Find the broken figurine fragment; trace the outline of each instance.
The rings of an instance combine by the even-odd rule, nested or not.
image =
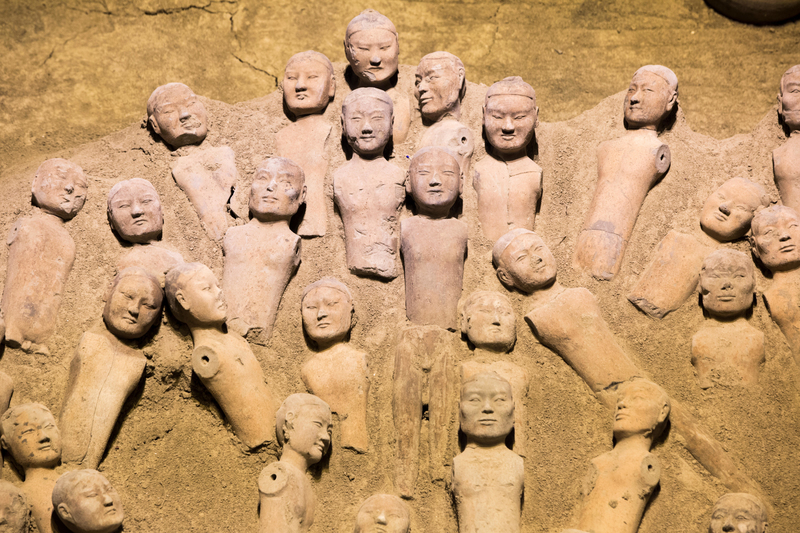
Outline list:
[[[9,481],[4,480],[0,480],[0,533],[29,533],[31,512],[28,505],[27,500],[23,492]]]
[[[767,533],[768,525],[768,515],[766,507],[759,498],[747,493],[728,493],[719,498],[713,508],[707,533],[725,533],[729,532],[744,533]]]
[[[119,493],[100,472],[92,469],[83,469],[64,473],[57,481],[52,493],[52,505],[61,522],[73,533],[113,533],[121,530],[124,517],[124,511]]]
[[[158,87],[151,94],[147,102],[148,123],[154,133],[173,149],[192,144],[200,144],[206,137],[208,130],[208,118],[206,108],[193,91],[186,84],[173,82]]]
[[[439,51],[424,55],[418,65],[415,75],[415,94],[424,123],[429,125],[447,118],[459,120],[461,115],[461,104],[467,89],[464,65],[460,59],[449,52]]]
[[[787,141],[781,146],[775,149],[772,154],[773,160],[774,181],[780,193],[781,200],[784,205],[796,210],[800,209],[800,65],[795,65],[787,70],[783,75],[780,81],[780,91],[778,95],[778,112],[780,120],[788,136]]]

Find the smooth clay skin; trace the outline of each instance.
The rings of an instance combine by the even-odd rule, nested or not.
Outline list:
[[[573,260],[575,268],[586,271],[599,280],[611,280],[620,269],[626,247],[643,202],[648,192],[666,173],[670,165],[669,147],[658,139],[658,130],[677,105],[678,93],[678,80],[672,71],[660,65],[649,65],[640,68],[634,75],[625,98],[624,107],[625,124],[628,131],[623,137],[603,142],[598,148],[598,177],[594,195],[581,232],[576,242]]]
[[[451,118],[447,118],[434,124],[426,130],[419,142],[419,149],[427,147],[440,147],[448,149],[456,156],[463,176],[469,175],[472,164],[472,157],[474,153],[475,145],[474,136],[469,128],[457,120]]]
[[[16,486],[9,482],[4,480],[0,480],[0,533],[29,533],[29,527],[31,513],[24,494]]]
[[[415,95],[423,121],[423,125],[430,125],[436,122],[449,118],[460,120],[461,112],[461,104],[466,92],[466,79],[464,66],[460,59],[449,52],[438,51],[423,56],[418,65],[415,75]]]
[[[700,224],[704,232],[719,242],[730,242],[744,237],[749,231],[754,214],[759,207],[768,207],[770,202],[768,195],[762,186],[745,178],[735,177],[724,183],[708,197],[701,211]]]
[[[476,164],[476,175],[472,182],[477,194],[479,220],[483,234],[494,242],[510,230],[518,227],[533,230],[537,208],[542,192],[542,168],[528,157],[526,150],[534,136],[538,120],[535,91],[519,77],[509,77],[492,85],[487,91],[483,109],[483,122],[487,143],[487,155]]]
[[[460,419],[461,431],[466,435],[466,445],[464,451],[453,459],[452,490],[456,505],[460,533],[519,533],[524,481],[524,470],[523,459],[506,447],[505,441],[514,426],[514,401],[511,384],[494,372],[481,372],[462,384],[460,398]]]
[[[85,469],[66,473],[59,478],[53,490],[52,497],[52,504],[61,522],[73,533],[113,533],[121,530],[124,517],[124,512],[121,499],[118,493],[105,477],[96,470]]]
[[[335,94],[336,84],[332,62],[324,55],[313,50],[294,54],[287,63],[281,87],[284,95],[284,106],[293,122],[276,133],[277,154],[296,162],[304,171],[307,188],[306,209],[297,233],[304,237],[325,236],[327,226],[328,208],[324,185],[328,167],[326,148],[332,127],[323,114]]]
[[[83,206],[87,196],[87,181],[82,169],[72,162],[60,158],[48,160],[41,164],[36,173],[32,187],[34,203],[38,208],[31,216],[18,219],[10,231],[8,239],[9,251],[7,273],[1,306],[5,320],[5,338],[8,346],[35,353],[50,354],[45,343],[55,330],[62,295],[75,258],[75,243],[63,224],[76,216]]]
[[[781,198],[783,204],[796,210],[800,209],[800,65],[795,65],[787,70],[781,78],[780,89],[778,96],[778,111],[780,120],[788,134],[788,139],[784,144],[773,151],[773,169],[775,183],[779,190]]]
[[[709,255],[704,261],[700,274],[700,291],[702,304],[710,318],[692,338],[692,363],[696,369],[698,383],[701,388],[709,388],[716,382],[726,385],[741,385],[750,386],[757,383],[759,367],[765,360],[764,334],[750,325],[744,316],[753,304],[755,293],[755,270],[752,260],[746,254],[730,249],[720,249]]]
[[[347,263],[352,274],[393,280],[398,275],[399,221],[399,211],[405,198],[405,176],[403,170],[385,159],[384,150],[390,139],[393,120],[393,103],[385,92],[372,88],[359,88],[347,95],[342,107],[342,124],[344,136],[353,151],[352,159],[336,170],[333,178],[334,198],[344,226]]]
[[[722,496],[716,503],[712,511],[708,529],[708,533],[767,533],[768,529],[768,514],[766,508],[758,497],[745,493],[729,493]]]
[[[242,337],[224,330],[227,309],[216,278],[209,268],[199,263],[186,263],[175,268],[166,275],[166,295],[173,315],[189,327],[193,340],[192,369],[217,402],[237,435],[246,447],[252,449],[272,441],[274,436],[274,428],[271,422],[275,408],[273,397],[265,382],[261,366],[246,341]]]
[[[265,344],[271,336],[279,305],[287,284],[296,271],[301,261],[301,242],[299,236],[290,229],[289,222],[306,198],[306,188],[303,170],[291,160],[275,157],[264,161],[258,165],[250,190],[249,207],[251,218],[248,224],[230,228],[226,234],[223,243],[224,262],[223,285],[229,315],[228,325],[231,330],[258,344]]]
[[[357,514],[353,533],[410,533],[410,515],[406,505],[398,496],[387,494],[375,494],[363,502]]]
[[[326,402],[330,407],[332,412],[337,414],[341,430],[340,445],[366,454],[369,442],[366,420],[370,385],[366,354],[353,348],[346,342],[352,326],[354,309],[352,296],[348,288],[336,279],[325,278],[307,286],[301,299],[301,311],[304,330],[309,339],[316,345],[317,352],[302,365],[301,377],[308,390]]]
[[[82,335],[71,364],[59,424],[62,433],[64,462],[96,469],[102,460],[108,441],[126,400],[141,381],[147,361],[136,344],[131,342],[144,336],[161,315],[162,291],[158,280],[141,268],[131,267],[119,273],[113,281],[103,313],[103,321]]]
[[[203,143],[208,131],[208,118],[206,108],[190,88],[184,84],[173,82],[156,88],[148,99],[147,106],[148,123],[154,134],[161,138],[165,143],[174,149],[187,145]]]
[[[281,458],[263,469],[258,480],[260,499],[259,533],[306,533],[313,525],[316,500],[312,485],[306,474],[308,468],[319,462],[329,450],[331,438],[331,412],[329,406],[319,398],[310,394],[298,393],[287,397],[276,414],[276,426],[278,441],[282,447]]]

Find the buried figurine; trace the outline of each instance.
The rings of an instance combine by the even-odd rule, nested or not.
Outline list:
[[[708,533],[767,533],[768,529],[768,515],[766,507],[759,498],[747,493],[729,493],[724,495],[716,502],[712,511],[708,529]]]
[[[29,527],[31,513],[24,494],[21,490],[11,483],[4,480],[0,480],[0,533],[29,533]]]
[[[415,75],[415,95],[424,124],[430,125],[448,118],[460,120],[462,101],[465,95],[467,86],[464,65],[458,57],[448,52],[438,51],[423,56],[418,65]]]
[[[772,152],[774,180],[779,192],[783,204],[796,210],[800,209],[800,65],[795,65],[787,70],[783,75],[780,81],[780,91],[778,95],[778,112],[780,121],[788,135],[787,141]]]
[[[105,477],[98,471],[90,469],[84,469],[66,473],[61,476],[56,483],[52,493],[52,505],[61,522],[73,533],[113,533],[121,530],[124,517],[124,512],[121,499],[118,493]]]
[[[387,494],[375,494],[366,499],[362,504],[357,514],[353,533],[410,533],[410,515],[406,504],[398,496]]]
[[[331,409],[323,400],[310,394],[296,393],[286,398],[276,414],[276,428],[278,441],[282,448],[280,460],[264,468],[258,478],[260,501],[259,533],[305,533],[311,528],[314,518],[316,499],[312,486],[306,475],[307,470],[322,459],[329,449],[331,438]]]

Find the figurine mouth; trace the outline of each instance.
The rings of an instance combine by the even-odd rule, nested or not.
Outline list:
[[[184,129],[189,130],[194,130],[198,129],[201,125],[200,121],[196,119],[187,119],[186,121],[182,121],[181,124]]]
[[[735,298],[734,296],[730,295],[721,295],[723,296],[718,296],[717,299],[718,301],[725,302],[733,301]]]
[[[727,221],[727,216],[720,212],[716,212],[714,215],[715,218],[720,221],[723,222]]]
[[[133,325],[137,324],[137,319],[129,315],[127,316],[122,317],[122,320],[127,323]]]
[[[148,222],[148,220],[143,218],[138,218],[140,219],[136,219],[133,223],[134,225],[139,226],[146,225]]]
[[[49,451],[53,449],[51,444],[49,443],[47,443],[42,445],[37,449],[40,451]]]
[[[431,102],[434,99],[431,97],[420,97],[419,102],[421,106],[423,106]]]
[[[107,514],[116,514],[117,512],[116,508],[114,507],[113,507],[109,509],[104,513]]]
[[[781,247],[780,248],[780,252],[784,253],[793,251],[796,249],[796,245],[792,244],[788,244]]]
[[[503,140],[510,141],[514,140],[516,137],[516,135],[514,134],[504,134],[500,136]]]
[[[321,322],[316,324],[316,327],[320,329],[324,329],[330,326],[332,324],[329,322]]]
[[[497,419],[493,418],[482,418],[478,420],[481,425],[491,425],[497,423]]]

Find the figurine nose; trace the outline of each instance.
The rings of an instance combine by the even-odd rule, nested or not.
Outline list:
[[[732,289],[733,286],[731,281],[726,279],[723,283],[721,287],[722,290],[728,290]]]
[[[438,172],[433,172],[429,183],[430,186],[437,186],[441,185],[442,180],[441,180]]]
[[[785,241],[790,240],[791,237],[786,229],[783,228],[779,230],[779,232],[778,237],[779,241]]]
[[[369,120],[366,120],[362,126],[362,133],[365,134],[369,134],[373,133],[373,129]]]
[[[64,189],[68,194],[72,194],[74,190],[74,189],[73,185],[69,184],[67,184]]]
[[[141,203],[136,201],[131,203],[131,216],[133,217],[137,217],[143,214],[143,207]]]
[[[723,525],[722,530],[724,532],[733,532],[735,531],[735,527],[733,523],[731,521],[730,517],[727,517],[726,520],[725,524]]]
[[[328,316],[328,309],[324,306],[320,306],[318,310],[317,316],[318,320],[319,320]]]
[[[105,493],[103,495],[103,506],[107,507],[111,507],[113,504],[113,500],[110,495],[111,494]]]
[[[295,85],[295,92],[299,92],[307,90],[306,89],[307,81],[304,76],[299,76]]]
[[[506,117],[502,125],[502,129],[503,133],[514,133],[515,129],[514,123],[511,117]]]
[[[630,97],[630,104],[636,104],[640,102],[641,100],[641,91],[637,89]]]
[[[185,107],[180,110],[180,119],[183,120],[190,118],[192,115],[190,109],[187,107]]]
[[[427,81],[423,79],[419,83],[417,87],[417,89],[418,93],[422,94],[428,91],[428,85]]]
[[[370,64],[373,66],[380,66],[381,62],[381,58],[377,55],[373,55],[370,59]]]
[[[272,179],[267,182],[267,186],[266,189],[271,192],[275,190],[277,184],[275,179]]]
[[[387,525],[388,521],[387,523],[386,515],[385,511],[381,511],[379,515],[376,518],[376,523],[383,525]]]
[[[51,441],[49,440],[51,440],[49,436],[46,432],[40,431],[39,436],[38,442],[41,443],[46,443]]]
[[[490,398],[486,398],[482,410],[483,413],[490,413],[494,412],[493,406]]]
[[[128,313],[134,317],[137,317],[139,313],[139,308],[138,304],[135,300],[131,300],[128,306]]]
[[[724,203],[719,206],[719,211],[726,215],[730,215],[731,211],[730,208],[727,203]]]

